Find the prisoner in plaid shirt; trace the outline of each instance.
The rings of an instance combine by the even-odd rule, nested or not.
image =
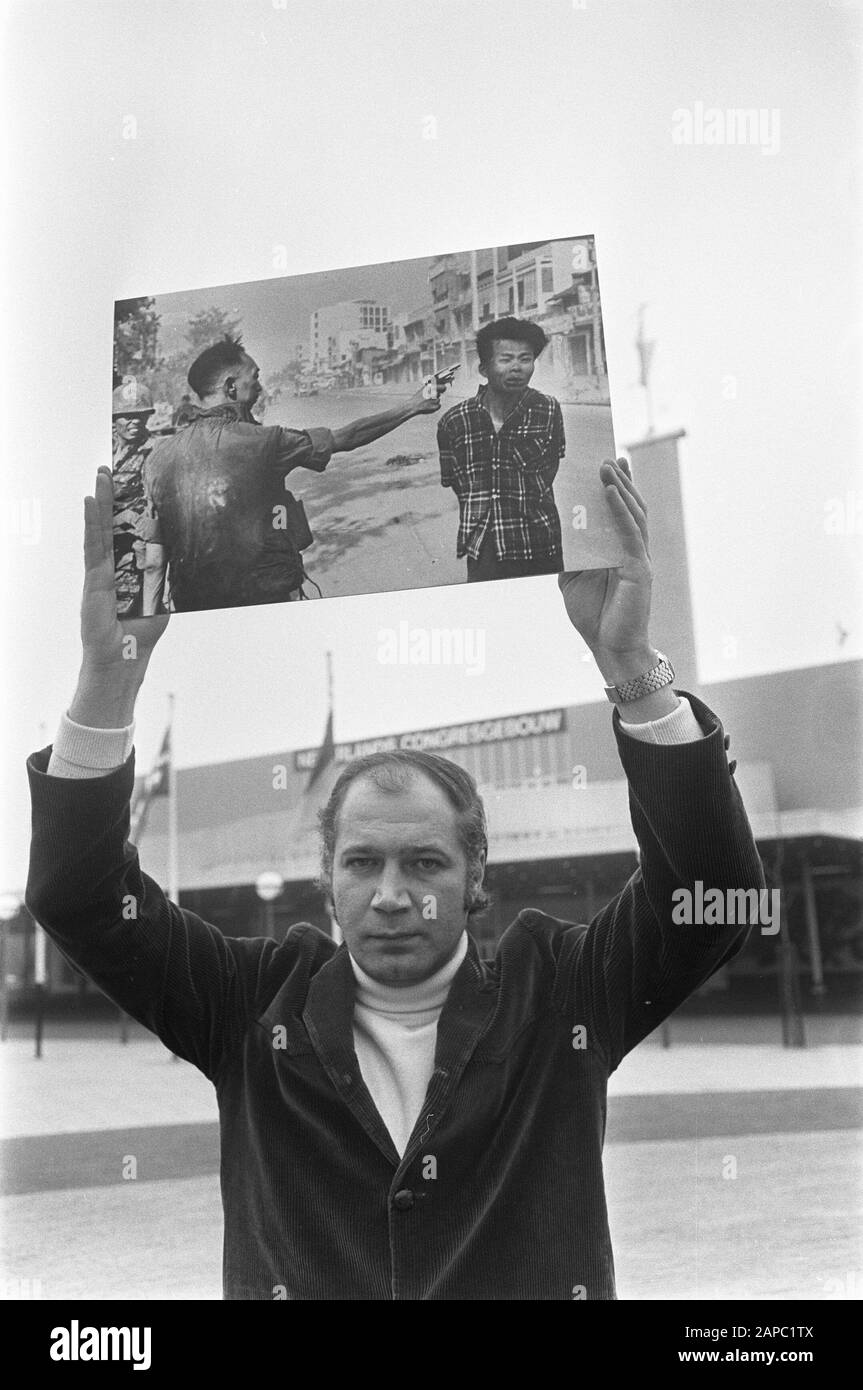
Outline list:
[[[529,387],[536,360],[548,339],[538,324],[509,317],[489,323],[476,334],[480,373],[488,382],[475,395],[444,414],[437,431],[442,485],[454,488],[461,509],[456,556],[466,556],[468,582],[560,572],[563,568],[561,529],[552,486],[565,450],[564,422],[558,401]]]

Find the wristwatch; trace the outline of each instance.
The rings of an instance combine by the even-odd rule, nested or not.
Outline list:
[[[607,698],[614,704],[625,705],[662,689],[671,684],[675,678],[675,672],[668,658],[657,650],[658,662],[647,672],[618,686],[604,686]]]

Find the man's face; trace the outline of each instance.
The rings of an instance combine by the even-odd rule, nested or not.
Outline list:
[[[519,341],[502,339],[492,342],[490,357],[479,369],[481,375],[485,376],[491,389],[499,394],[514,394],[522,391],[528,386],[534,371],[535,363],[534,353],[528,344]]]
[[[250,409],[263,391],[259,379],[259,367],[253,359],[246,354],[239,366],[231,369],[227,374],[227,378],[232,380],[236,394],[230,398]]]
[[[147,431],[146,425],[149,417],[141,414],[133,414],[113,416],[113,423],[114,429],[121,440],[128,443],[133,443],[143,438]]]
[[[415,984],[431,976],[449,960],[468,922],[465,901],[468,867],[458,834],[457,813],[440,787],[419,771],[403,791],[381,791],[369,777],[360,777],[348,788],[337,820],[332,886],[335,915],[350,953],[365,972],[383,984]]]

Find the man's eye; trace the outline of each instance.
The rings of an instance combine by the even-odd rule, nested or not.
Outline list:
[[[416,861],[419,867],[425,871],[441,867],[441,861],[435,858],[423,857]]]
[[[369,857],[359,856],[351,856],[346,862],[346,867],[358,867],[360,868],[368,866],[372,862]]]

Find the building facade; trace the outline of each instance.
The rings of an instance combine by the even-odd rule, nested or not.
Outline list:
[[[359,299],[320,307],[310,314],[309,362],[310,372],[317,375],[333,375],[338,385],[349,386],[369,384],[359,354],[365,350],[374,349],[385,352],[388,346],[387,331],[390,321],[390,309],[372,300]]]
[[[458,364],[465,380],[474,375],[478,364],[475,342],[477,330],[494,320],[511,315],[539,323],[550,339],[538,369],[544,387],[569,400],[590,400],[607,405],[609,396],[594,238],[589,236],[447,254],[433,258],[429,268],[430,299],[425,304],[396,313],[372,300],[349,301],[316,309],[310,317],[309,374],[337,386],[416,385],[434,372]]]

